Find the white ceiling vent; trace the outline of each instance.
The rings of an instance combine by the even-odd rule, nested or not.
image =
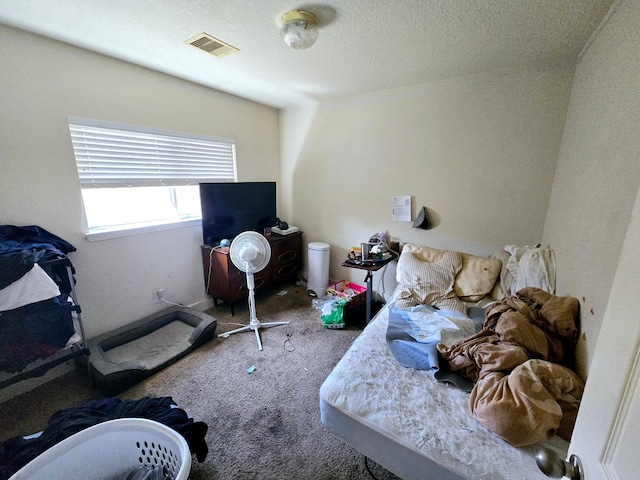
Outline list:
[[[239,51],[238,49],[228,44],[205,33],[202,33],[185,41],[184,43],[195,47],[219,58],[224,57]]]

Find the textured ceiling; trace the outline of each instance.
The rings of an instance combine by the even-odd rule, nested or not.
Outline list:
[[[546,62],[574,62],[614,0],[326,0],[321,3],[301,3],[291,0],[3,0],[0,4],[0,22],[150,68],[278,108],[298,106],[338,97],[411,85],[493,69]],[[311,11],[320,19],[320,34],[317,43],[308,50],[292,50],[279,37],[279,19],[286,11],[299,8]],[[216,58],[182,42],[204,31],[239,49],[238,53],[222,58]]]

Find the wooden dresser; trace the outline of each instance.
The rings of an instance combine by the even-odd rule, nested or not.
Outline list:
[[[235,267],[231,260],[228,248],[213,247],[205,245],[201,247],[204,278],[206,292],[214,299],[214,306],[219,299],[230,305],[232,316],[234,313],[234,306],[237,301],[247,298],[248,292],[246,281],[246,274]],[[295,281],[297,273],[302,267],[302,233],[300,231],[289,235],[283,236],[273,234],[266,237],[271,247],[271,259],[269,263],[262,271],[254,273],[255,291],[286,281]]]

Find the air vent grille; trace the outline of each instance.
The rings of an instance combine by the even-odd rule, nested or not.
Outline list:
[[[185,41],[184,43],[192,46],[219,58],[224,57],[239,51],[238,49],[212,36],[205,33],[202,33]]]

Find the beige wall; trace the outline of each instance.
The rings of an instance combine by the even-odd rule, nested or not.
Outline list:
[[[0,223],[39,224],[79,247],[72,258],[77,269],[78,289],[89,337],[114,328],[162,308],[151,299],[154,288],[164,288],[168,299],[189,304],[205,299],[199,252],[199,226],[94,243],[83,240],[80,194],[67,127],[67,114],[236,138],[240,180],[275,180],[279,182],[279,215],[305,231],[305,240],[331,243],[331,277],[363,282],[363,273],[339,267],[349,248],[381,229],[402,242],[413,242],[485,255],[509,244],[551,243],[558,260],[558,293],[582,297],[584,339],[580,346],[584,374],[597,338],[640,179],[638,156],[638,128],[640,118],[639,3],[626,1],[605,26],[574,71],[572,67],[528,68],[498,71],[333,101],[308,109],[281,112],[141,68],[5,27],[0,25],[0,61],[11,68],[0,68],[0,163]],[[391,220],[391,196],[412,195],[414,215],[423,204],[429,208],[436,227],[425,232]],[[392,269],[387,270],[383,287],[377,274],[375,289],[391,290]]]
[[[569,294],[581,298],[583,335],[579,345],[581,374],[585,375],[589,367],[600,329],[640,181],[640,64],[638,54],[640,50],[640,1],[625,1],[591,45],[577,66],[568,114],[543,237],[544,242],[552,244],[558,258],[557,287],[559,295]]]
[[[284,184],[292,183],[284,194],[292,223],[305,229],[306,241],[322,241],[331,244],[330,278],[345,278],[363,284],[363,272],[340,267],[349,247],[367,240],[372,233],[382,230],[398,240],[487,255],[509,244],[524,245],[540,243],[568,104],[573,67],[504,70],[333,101],[312,109],[292,109],[281,114],[282,176]],[[423,205],[429,209],[435,224],[434,228],[426,231],[412,228],[412,223],[392,221],[392,196],[410,195],[413,202],[413,218]],[[392,287],[393,269],[385,274],[385,291]],[[379,274],[374,283],[375,290],[382,290]]]
[[[0,223],[23,225],[37,224],[72,243],[79,250],[70,256],[77,270],[78,292],[87,333],[91,337],[143,317],[167,306],[154,302],[152,292],[157,288],[164,288],[166,300],[193,305],[206,299],[199,246],[202,242],[200,226],[196,226],[90,243],[83,238],[80,191],[66,117],[72,115],[236,139],[239,176],[240,181],[279,181],[279,161],[278,112],[273,109],[189,83],[181,80],[0,25],[0,111],[0,169]]]

